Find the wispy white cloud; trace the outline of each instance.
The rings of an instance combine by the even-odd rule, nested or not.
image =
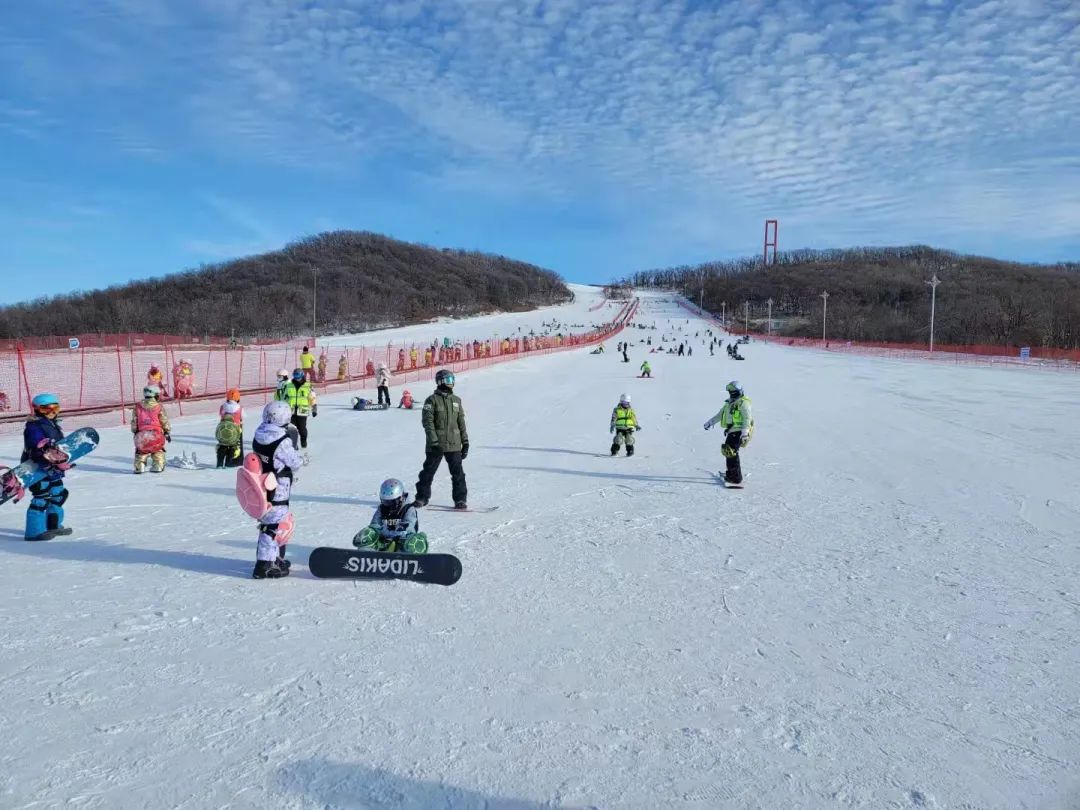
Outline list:
[[[1011,227],[1048,238],[1076,234],[1080,113],[1080,5],[1073,0],[896,0],[874,4],[845,0],[727,0],[706,4],[652,0],[600,3],[589,0],[321,0],[204,0],[189,5],[114,0],[92,6],[65,0],[57,16],[66,20],[64,36],[51,50],[35,38],[33,17],[0,24],[0,44],[12,46],[0,65],[55,108],[76,90],[59,82],[77,72],[80,98],[126,110],[128,124],[103,130],[116,148],[155,157],[198,150],[223,159],[329,171],[359,171],[392,165],[449,193],[541,197],[562,205],[575,200],[648,200],[651,212],[695,202],[695,211],[669,211],[671,221],[707,240],[713,216],[752,222],[769,213],[798,224],[801,233],[878,241],[887,233],[978,234]],[[273,233],[255,217],[206,200],[260,242]],[[19,114],[0,107],[0,127],[19,127]]]

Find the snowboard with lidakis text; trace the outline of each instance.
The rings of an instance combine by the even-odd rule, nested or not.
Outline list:
[[[312,575],[318,578],[365,579],[395,579],[448,586],[458,582],[462,573],[461,563],[454,555],[440,553],[420,555],[390,552],[364,551],[327,547],[317,547],[311,553],[308,564]]]

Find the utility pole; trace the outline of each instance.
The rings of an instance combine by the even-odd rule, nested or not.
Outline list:
[[[768,321],[767,336],[771,338],[772,324],[772,318],[771,314],[773,302],[772,298],[767,299],[768,311]]]
[[[699,312],[703,307],[703,297],[705,278],[705,270],[702,271],[701,285],[699,297]]]
[[[317,301],[317,278],[318,268],[312,266],[313,274],[313,311],[312,318],[313,318],[312,335],[313,341],[316,337],[317,333],[316,323]]]
[[[726,301],[722,301],[722,325],[726,331]]]
[[[932,354],[934,350],[934,330],[935,320],[936,298],[936,291],[937,287],[941,282],[939,278],[935,274],[930,281],[925,282],[932,290],[932,299],[930,325],[930,331],[929,350]]]
[[[749,334],[748,327],[748,312],[749,302],[748,300],[744,302],[744,334],[747,335]]]
[[[827,307],[827,300],[830,294],[824,290],[820,297],[822,297],[824,302],[823,313],[823,328],[822,337],[823,343],[826,339],[826,329]]]

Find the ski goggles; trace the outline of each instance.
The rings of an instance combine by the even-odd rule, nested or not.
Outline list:
[[[60,412],[61,406],[55,403],[44,405],[34,406],[35,413],[51,418],[55,418]]]

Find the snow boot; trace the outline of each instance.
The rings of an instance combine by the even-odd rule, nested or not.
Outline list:
[[[454,508],[457,510],[468,510],[467,502],[463,501],[456,501]]]
[[[276,561],[268,561],[260,560],[256,562],[252,575],[254,579],[277,578],[288,576],[289,571],[280,567]]]
[[[278,567],[283,570],[286,574],[290,571],[292,563],[284,555],[284,551],[279,551],[277,562]]]
[[[612,444],[610,449],[610,453],[613,457],[614,456],[618,454],[619,446],[618,444]]]
[[[417,508],[421,508],[425,507],[428,503],[428,499],[418,498],[414,500],[412,505]]]
[[[627,457],[630,457],[634,455],[634,446],[632,445],[628,445],[627,448],[626,453]]]

